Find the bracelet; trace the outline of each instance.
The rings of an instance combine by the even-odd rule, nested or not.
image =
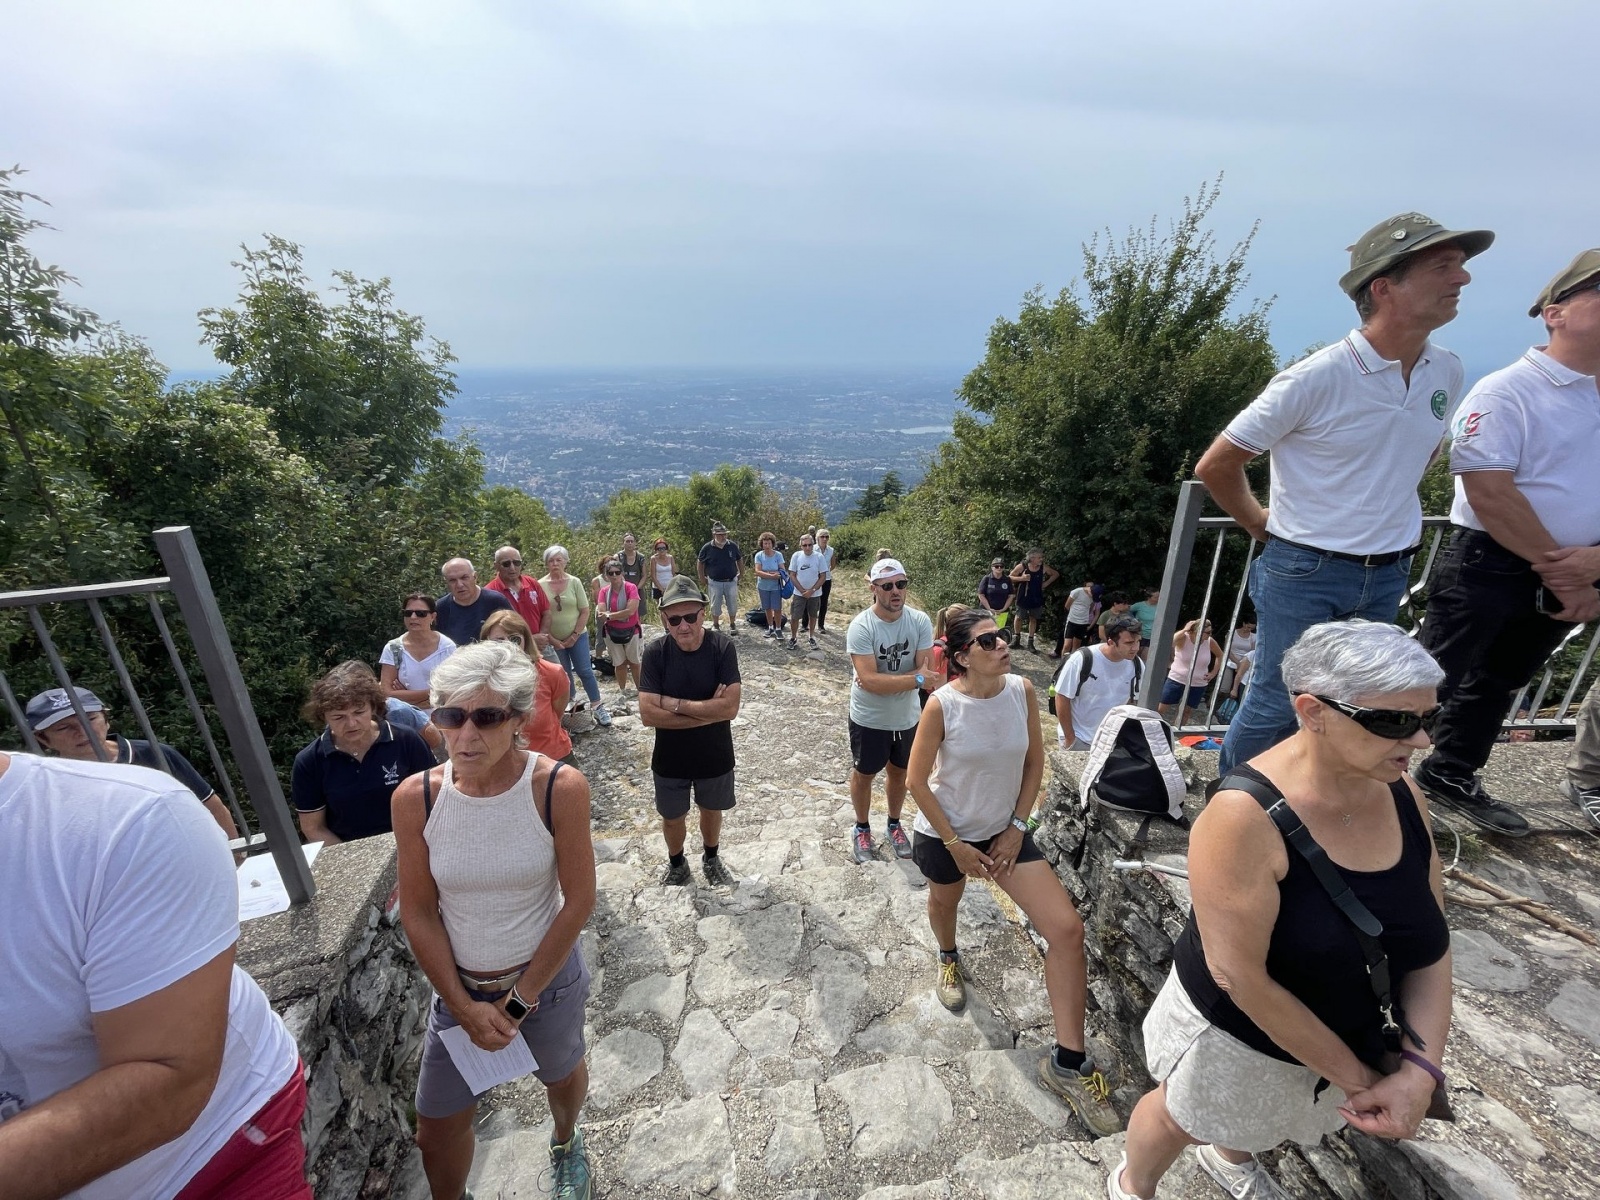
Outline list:
[[[1409,1050],[1403,1050],[1400,1056],[1403,1061],[1411,1063],[1422,1068],[1442,1087],[1447,1085],[1446,1075],[1440,1068],[1419,1054]]]
[[[954,835],[949,839],[943,841],[943,845],[948,848],[961,840],[958,835]]]

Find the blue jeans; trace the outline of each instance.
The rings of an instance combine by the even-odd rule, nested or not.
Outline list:
[[[1393,623],[1409,578],[1411,559],[1407,556],[1387,565],[1370,567],[1271,540],[1251,565],[1248,582],[1249,593],[1258,617],[1258,640],[1248,688],[1237,715],[1230,723],[1219,759],[1220,775],[1255,757],[1294,732],[1297,724],[1290,697],[1281,675],[1282,655],[1314,624],[1356,618]]]
[[[601,694],[592,666],[589,635],[584,631],[571,648],[555,648],[558,660],[567,673],[569,680],[569,691],[575,691],[573,680],[574,673],[582,681],[587,697],[591,703],[599,702]]]

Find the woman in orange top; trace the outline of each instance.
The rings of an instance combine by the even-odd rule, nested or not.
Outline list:
[[[529,717],[520,732],[523,746],[556,759],[565,759],[572,751],[572,741],[561,720],[569,698],[570,685],[565,671],[559,664],[543,659],[534,647],[534,638],[526,622],[512,610],[500,610],[491,614],[482,627],[480,640],[510,641],[518,645],[531,660],[539,677],[539,684]]]

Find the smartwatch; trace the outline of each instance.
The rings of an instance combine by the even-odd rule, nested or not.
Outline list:
[[[925,676],[920,672],[915,675],[915,682],[920,690],[925,687]]]
[[[506,1000],[504,1008],[507,1015],[512,1019],[519,1022],[538,1009],[539,1003],[537,996],[531,1005],[522,1000],[514,984]]]
[[[1029,832],[1027,823],[1013,815],[1010,821],[1010,826],[1025,835]]]

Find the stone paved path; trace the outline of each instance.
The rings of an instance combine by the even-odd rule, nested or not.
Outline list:
[[[593,782],[599,900],[583,943],[595,980],[588,1011],[592,1092],[583,1120],[600,1194],[614,1200],[699,1196],[903,1200],[928,1197],[1103,1197],[1102,1153],[1072,1113],[1033,1081],[1034,1062],[1052,1040],[1039,954],[987,888],[970,887],[962,910],[959,939],[976,982],[966,1012],[951,1016],[932,996],[933,952],[921,876],[883,847],[879,861],[861,867],[850,861],[845,709],[848,675],[841,625],[810,657],[746,634],[739,637],[745,700],[735,729],[740,804],[728,817],[721,850],[740,882],[732,889],[709,889],[699,877],[698,838],[691,833],[692,888],[657,886],[666,861],[649,790],[650,733],[631,714],[579,740],[575,758]],[[547,1195],[547,1113],[538,1084],[502,1087],[484,1108],[472,1187],[479,1200]],[[875,800],[875,834],[884,828],[881,789]]]

